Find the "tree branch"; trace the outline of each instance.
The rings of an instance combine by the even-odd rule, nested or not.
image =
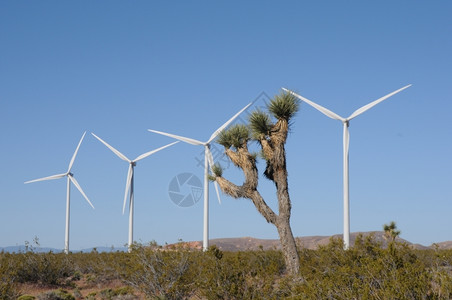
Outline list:
[[[250,199],[264,218],[270,223],[274,224],[277,220],[277,216],[264,200],[257,189],[258,183],[258,172],[255,158],[251,155],[246,147],[240,147],[236,151],[229,149],[225,149],[226,154],[231,160],[237,166],[244,172],[245,180],[242,186],[238,186],[222,177],[216,177],[216,180],[223,192],[235,198],[245,198]]]

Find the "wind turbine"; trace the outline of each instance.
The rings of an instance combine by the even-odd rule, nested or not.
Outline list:
[[[208,169],[210,165],[211,171],[214,164],[213,156],[210,150],[210,144],[219,134],[222,131],[234,120],[253,103],[249,103],[225,123],[214,132],[206,142],[202,142],[198,140],[167,133],[149,129],[149,131],[163,135],[168,136],[193,145],[200,146],[200,145],[204,146],[205,151],[204,172],[204,208],[203,231],[203,250],[206,251],[208,247],[208,241],[209,237],[208,234],[209,230],[208,226],[209,222],[208,219],[209,203]],[[220,204],[221,202],[217,183],[218,182],[214,181],[214,185],[216,190],[217,197]]]
[[[410,84],[380,98],[354,111],[348,118],[344,118],[329,110],[287,89],[283,88],[283,90],[290,93],[306,103],[310,105],[325,115],[333,119],[341,121],[343,124],[343,188],[344,214],[343,219],[344,225],[343,230],[345,249],[348,249],[350,244],[350,232],[349,199],[349,129],[348,129],[350,120],[358,116],[381,102],[394,95],[411,86]]]
[[[133,160],[128,159],[128,158],[116,149],[100,138],[93,133],[90,133],[106,146],[115,154],[120,158],[125,161],[129,163],[128,173],[127,177],[126,186],[123,205],[123,214],[125,213],[125,209],[127,200],[127,196],[129,195],[129,225],[128,246],[128,250],[130,253],[133,242],[133,226],[134,204],[134,168],[137,162],[157,152],[175,144],[179,142],[174,142],[159,148],[145,153],[139,156]],[[128,193],[130,188],[130,194]]]
[[[66,217],[65,238],[65,242],[64,253],[69,254],[69,233],[70,211],[70,183],[72,182],[77,188],[93,209],[95,208],[88,198],[77,181],[73,176],[73,173],[71,173],[71,169],[73,165],[75,159],[80,146],[85,136],[86,130],[81,138],[79,143],[73,155],[66,173],[59,174],[37,179],[25,182],[25,184],[31,183],[33,182],[49,180],[58,179],[62,178],[66,176],[67,178],[67,186],[66,209]]]

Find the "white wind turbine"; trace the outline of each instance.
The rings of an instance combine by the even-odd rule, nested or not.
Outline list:
[[[111,150],[115,154],[120,158],[125,161],[129,163],[128,173],[127,177],[126,186],[123,205],[123,214],[125,213],[125,209],[127,200],[127,196],[129,195],[129,223],[128,246],[128,250],[130,253],[133,242],[133,226],[134,204],[134,168],[137,162],[157,152],[175,144],[179,142],[174,142],[159,148],[145,153],[139,156],[133,160],[128,159],[128,158],[116,149],[100,138],[93,133],[90,133]],[[130,188],[130,194],[128,193]]]
[[[350,244],[350,227],[349,204],[349,128],[349,121],[363,113],[386,99],[394,95],[411,86],[410,84],[374,101],[354,111],[348,118],[344,118],[329,110],[287,89],[283,88],[283,90],[290,93],[306,103],[310,105],[325,115],[333,119],[341,121],[343,124],[343,196],[344,214],[343,218],[344,226],[343,230],[345,249],[348,249]]]
[[[74,184],[83,196],[93,209],[95,208],[84,192],[79,184],[73,176],[73,173],[71,173],[71,169],[73,165],[75,159],[80,146],[85,136],[86,132],[84,132],[76,149],[69,164],[68,169],[66,173],[59,174],[42,178],[37,179],[25,182],[25,184],[31,183],[33,182],[49,180],[58,179],[62,178],[66,176],[67,178],[67,187],[66,210],[66,219],[65,236],[65,240],[64,253],[69,254],[69,233],[70,211],[70,181]]]
[[[206,142],[202,142],[198,140],[167,133],[149,129],[149,131],[163,135],[171,137],[190,144],[200,146],[200,145],[204,146],[205,151],[204,174],[204,208],[203,231],[203,250],[206,251],[208,247],[209,231],[208,224],[209,226],[209,220],[208,216],[209,208],[209,197],[208,174],[209,165],[211,170],[214,164],[213,156],[210,150],[210,145],[212,142],[219,134],[222,131],[244,111],[253,103],[249,103],[225,123],[214,132]],[[217,182],[215,180],[214,183],[218,200],[221,203]]]

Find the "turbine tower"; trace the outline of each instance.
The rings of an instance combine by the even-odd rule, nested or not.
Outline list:
[[[344,225],[343,230],[345,249],[348,249],[350,245],[350,218],[349,211],[350,213],[349,204],[349,122],[353,119],[386,99],[394,95],[411,86],[410,84],[380,98],[354,111],[348,118],[344,118],[329,110],[287,89],[283,88],[283,90],[290,93],[319,111],[330,118],[341,121],[343,124],[343,203],[344,208],[343,225]]]
[[[214,162],[212,154],[210,150],[210,145],[217,136],[222,131],[244,111],[253,103],[249,103],[225,123],[214,132],[206,142],[202,142],[198,140],[167,133],[149,129],[149,131],[170,137],[193,145],[200,146],[204,146],[204,152],[205,156],[204,165],[204,208],[203,231],[203,251],[206,251],[208,249],[209,231],[209,197],[208,168],[212,169]],[[220,204],[221,202],[217,183],[218,182],[214,181],[214,185],[216,190],[217,197]]]
[[[143,159],[157,152],[175,144],[179,142],[174,142],[159,148],[145,153],[132,160],[129,159],[124,155],[99,137],[93,133],[91,133],[92,135],[106,146],[115,154],[120,158],[125,161],[129,163],[128,173],[127,177],[126,186],[123,205],[123,214],[125,213],[125,209],[127,200],[127,196],[129,195],[129,222],[128,245],[128,251],[130,252],[132,248],[133,242],[133,226],[134,204],[134,169],[138,161]],[[130,193],[128,192],[130,188]]]
[[[76,149],[69,164],[68,169],[66,173],[59,174],[37,179],[25,182],[25,184],[41,181],[59,179],[67,176],[67,186],[66,209],[66,217],[65,236],[65,240],[64,253],[69,254],[69,234],[70,212],[70,183],[72,182],[77,188],[92,208],[94,209],[93,205],[88,198],[77,181],[73,176],[73,173],[71,173],[71,170],[80,146],[85,136],[86,130],[82,136]]]

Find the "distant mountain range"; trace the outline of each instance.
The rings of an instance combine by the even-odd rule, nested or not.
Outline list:
[[[234,251],[257,250],[261,249],[265,250],[274,249],[281,249],[279,239],[258,239],[251,237],[242,237],[240,238],[229,238],[211,239],[209,242],[210,245],[216,245],[220,250],[227,251]],[[318,236],[298,237],[296,238],[297,244],[306,249],[316,249],[321,245],[327,245],[332,237],[337,238],[342,238],[342,234],[338,234],[331,236]],[[433,249],[437,247],[440,249],[452,249],[452,241],[439,242],[429,246],[425,246],[418,244],[414,244],[406,240],[397,237],[397,241],[405,242],[416,249]],[[350,239],[351,245],[353,245],[357,236],[361,234],[365,236],[373,235],[376,241],[381,242],[385,247],[387,243],[383,231],[373,231],[371,232],[356,232],[350,234]],[[182,244],[190,248],[197,249],[202,249],[202,241],[196,241],[194,242],[183,242]],[[166,247],[173,247],[181,243],[169,245]]]
[[[257,250],[261,249],[265,250],[274,249],[280,249],[280,243],[278,239],[259,239],[251,237],[243,237],[239,238],[227,238],[211,239],[209,242],[210,245],[216,245],[220,250],[227,251],[234,251]],[[298,237],[296,238],[297,244],[306,249],[316,249],[321,245],[325,245],[329,243],[331,238],[341,238],[343,234],[338,234],[331,236],[318,236]],[[433,249],[437,247],[440,249],[452,249],[452,241],[439,242],[429,246],[414,244],[406,240],[397,237],[397,241],[405,242],[416,249]],[[356,232],[350,234],[350,239],[351,245],[353,245],[357,236],[360,234],[364,236],[373,235],[376,241],[381,242],[385,247],[387,243],[383,231],[373,231],[371,232]],[[76,251],[72,251],[75,253],[78,252],[89,253],[95,249],[98,252],[113,252],[120,251],[124,252],[128,249],[124,247],[115,248],[109,247],[95,247]],[[183,242],[175,244],[166,245],[165,248],[171,248],[177,245],[182,245],[192,249],[202,249],[202,241],[194,241],[192,242]],[[26,247],[23,245],[0,248],[0,251],[12,253],[26,252]],[[60,249],[39,247],[33,247],[33,251],[37,253],[46,253],[51,251],[58,254],[64,250]]]

